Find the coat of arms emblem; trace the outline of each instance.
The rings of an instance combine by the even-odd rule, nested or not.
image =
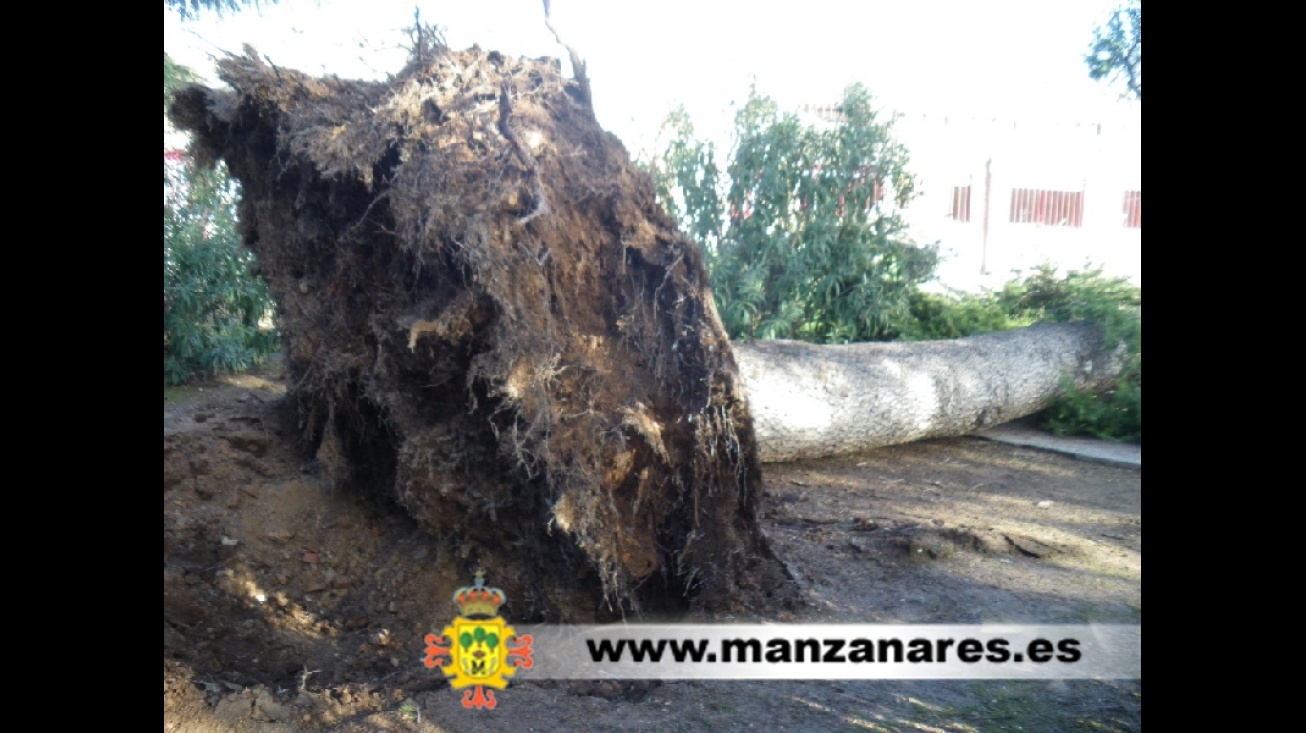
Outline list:
[[[506,597],[501,589],[484,586],[484,573],[478,570],[473,586],[459,588],[453,596],[462,613],[438,635],[429,633],[425,638],[426,647],[425,666],[429,668],[441,667],[455,690],[472,687],[464,691],[462,705],[466,708],[496,708],[497,702],[492,689],[505,690],[509,679],[520,669],[533,667],[532,636],[521,636],[497,614]]]

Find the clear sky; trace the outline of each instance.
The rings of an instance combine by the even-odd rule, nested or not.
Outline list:
[[[996,116],[1009,119],[1091,121],[1139,115],[1139,107],[1118,102],[1119,89],[1089,79],[1084,59],[1096,24],[1104,23],[1116,0],[795,0],[788,2],[705,0],[551,0],[555,28],[587,59],[599,122],[622,138],[633,154],[650,144],[662,119],[675,105],[685,104],[703,133],[722,136],[733,118],[732,106],[746,97],[750,81],[785,106],[835,104],[847,83],[862,81],[884,107],[905,111]],[[403,66],[403,27],[412,23],[415,4],[425,22],[443,26],[448,43],[457,49],[476,44],[517,56],[566,56],[543,25],[542,0],[283,0],[279,3],[218,18],[209,12],[199,20],[183,21],[165,10],[165,52],[211,77],[210,56],[240,49],[247,41],[279,65],[354,78],[381,78]]]

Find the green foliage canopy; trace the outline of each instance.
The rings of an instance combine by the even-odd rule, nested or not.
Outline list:
[[[883,339],[894,335],[894,321],[908,316],[908,297],[917,285],[931,278],[937,262],[937,248],[917,246],[907,235],[900,211],[915,195],[915,178],[907,171],[908,151],[892,137],[892,120],[882,120],[864,86],[848,87],[834,121],[824,126],[804,124],[795,114],[781,114],[774,102],[753,90],[736,118],[733,149],[723,171],[712,143],[696,139],[689,116],[679,109],[663,125],[664,147],[648,165],[662,203],[684,231],[703,245],[711,272],[718,309],[731,338],[790,338],[829,343]]]
[[[1114,11],[1106,25],[1095,29],[1094,40],[1089,54],[1086,58],[1091,78],[1124,82],[1128,94],[1141,101],[1141,0],[1128,0],[1126,4]]]

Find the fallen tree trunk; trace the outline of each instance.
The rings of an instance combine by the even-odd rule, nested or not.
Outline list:
[[[758,341],[733,344],[763,462],[780,462],[852,452],[928,438],[960,435],[1038,412],[1063,393],[1063,379],[1069,375],[1080,389],[1098,391],[1112,384],[1125,361],[1122,349],[1104,350],[1100,329],[1085,323],[1069,324],[1040,324],[1029,328],[946,341],[815,345],[792,341]]]

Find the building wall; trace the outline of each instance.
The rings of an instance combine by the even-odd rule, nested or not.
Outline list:
[[[1141,286],[1141,125],[1137,115],[1108,122],[1024,122],[931,115],[905,116],[895,126],[896,134],[912,153],[910,168],[918,176],[920,196],[905,213],[919,242],[939,241],[944,260],[939,269],[941,285],[973,291],[983,287],[996,288],[1013,277],[1013,271],[1026,271],[1046,261],[1067,270],[1091,264],[1102,267],[1107,274],[1128,277]],[[1013,220],[1013,194],[1019,191],[1016,209],[1036,209],[1039,191],[1073,192],[1076,196],[1045,196],[1043,200],[1062,204],[1063,223],[1042,223]],[[958,221],[954,197],[968,185],[970,194],[969,221]],[[1133,191],[1133,222],[1127,222],[1126,195]],[[986,171],[989,197],[987,237],[984,232]],[[1083,203],[1077,209],[1068,202],[1075,197]]]

